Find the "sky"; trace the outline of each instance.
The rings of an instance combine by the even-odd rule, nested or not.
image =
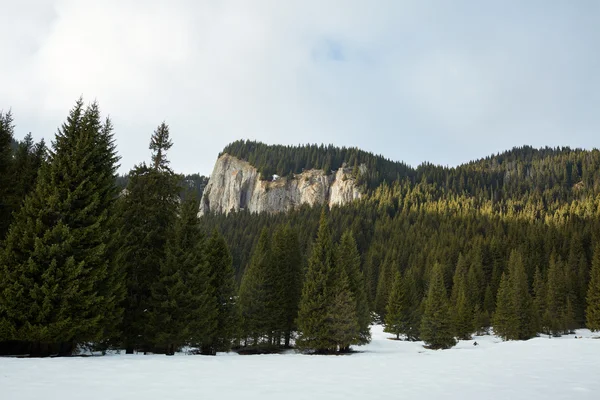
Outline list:
[[[425,161],[452,166],[522,145],[598,148],[600,129],[600,0],[445,1],[411,0],[144,0],[0,0],[0,109],[13,111],[17,139],[29,132],[37,139],[51,140],[79,96],[87,102],[97,100],[104,115],[112,117],[123,173],[150,157],[149,136],[162,121],[167,121],[174,145],[168,155],[176,172],[209,174],[218,155],[225,145],[237,139],[252,139],[271,144],[329,143],[341,146],[354,146],[415,166]]]

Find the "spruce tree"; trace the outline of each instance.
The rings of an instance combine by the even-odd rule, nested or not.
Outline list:
[[[13,163],[11,146],[14,139],[14,129],[12,113],[9,111],[5,113],[0,110],[0,240],[3,240],[8,230],[11,220],[11,215],[12,211],[11,204],[11,189],[14,183],[12,180],[11,172]]]
[[[325,325],[326,335],[324,338],[324,343],[328,343],[327,348],[329,352],[346,352],[350,351],[350,345],[361,343],[358,319],[356,313],[356,302],[353,296],[346,271],[337,265],[338,272],[334,278],[333,282],[330,283],[331,291],[329,295],[330,300],[326,310],[326,316]]]
[[[236,302],[236,293],[237,291],[232,263],[232,258],[228,247],[223,237],[216,229],[211,235],[206,245],[206,254],[209,274],[208,272],[211,289],[214,294],[217,304],[217,316],[216,327],[201,347],[201,353],[205,355],[214,355],[219,351],[226,351],[230,350],[233,338],[238,334],[239,319],[238,314],[238,306]]]
[[[494,333],[505,340],[508,340],[517,336],[515,329],[516,324],[515,320],[515,316],[513,312],[514,307],[512,303],[513,299],[511,295],[511,289],[509,279],[507,274],[503,273],[501,277],[497,297],[496,305],[493,320]]]
[[[156,335],[155,329],[151,326],[152,294],[152,286],[161,272],[161,262],[165,261],[167,239],[171,235],[177,216],[180,189],[178,176],[169,168],[166,153],[172,145],[167,127],[163,122],[152,135],[150,147],[152,151],[152,165],[148,166],[144,163],[137,166],[130,172],[128,185],[119,205],[119,219],[120,225],[117,263],[126,273],[126,288],[127,292],[124,304],[125,311],[122,328],[122,340],[128,354],[137,349],[147,351],[151,349]]]
[[[473,331],[473,322],[474,320],[473,307],[471,302],[473,298],[476,298],[469,289],[474,289],[468,285],[477,283],[472,281],[474,275],[472,271],[474,270],[473,263],[467,273],[467,264],[462,254],[459,254],[457,265],[453,279],[452,298],[452,311],[454,328],[454,332],[457,337],[462,340],[469,340]]]
[[[587,293],[586,324],[587,328],[593,331],[600,331],[600,244],[597,244],[594,250],[589,284]]]
[[[421,325],[421,337],[429,349],[447,349],[456,345],[456,341],[453,333],[452,320],[448,302],[444,280],[442,265],[440,263],[436,263],[433,268],[429,284],[428,294],[425,300],[425,307]]]
[[[401,334],[408,335],[410,330],[409,326],[410,322],[410,308],[407,290],[406,286],[399,271],[397,272],[393,283],[386,311],[385,324],[384,331],[396,335],[396,339],[399,339]]]
[[[277,317],[274,313],[278,312],[280,304],[274,304],[276,297],[275,288],[273,284],[272,265],[273,261],[270,246],[271,238],[264,227],[249,265],[244,274],[239,292],[239,307],[241,318],[240,322],[241,326],[242,338],[246,343],[250,337],[252,345],[257,346],[267,337],[272,335]]]
[[[282,332],[284,341],[284,346],[289,347],[293,332],[296,330],[296,320],[298,313],[299,304],[302,287],[302,256],[297,234],[289,225],[281,226],[274,232],[272,246],[272,255],[273,259],[272,266],[278,281],[277,285],[279,298],[277,302],[282,313],[278,314],[281,319],[277,324],[277,329]]]
[[[336,259],[337,267],[343,269],[348,278],[348,282],[351,294],[355,301],[356,307],[356,315],[358,320],[359,330],[359,337],[358,344],[364,344],[369,343],[371,339],[370,328],[371,321],[364,280],[360,267],[361,261],[357,246],[351,231],[345,231],[340,240],[337,250],[337,257]]]
[[[536,322],[534,306],[529,291],[529,287],[521,254],[520,252],[513,250],[510,255],[508,265],[508,274],[503,274],[497,296],[496,311],[494,317],[493,327],[496,334],[506,340],[525,340],[535,336],[537,327]]]
[[[301,297],[298,318],[299,337],[296,342],[297,347],[302,350],[313,350],[321,353],[331,351],[335,344],[330,339],[328,327],[328,322],[332,290],[330,288],[334,265],[334,253],[329,224],[325,210],[321,215],[317,238],[313,244]],[[340,296],[340,301],[345,300]]]
[[[120,314],[114,289],[108,287],[110,255],[106,251],[111,238],[110,220],[113,198],[102,193],[114,193],[116,163],[118,159],[114,148],[103,139],[106,126],[101,123],[98,106],[95,102],[86,108],[80,98],[57,134],[50,153],[50,160],[42,169],[35,188],[18,213],[7,237],[2,257],[4,279],[0,296],[4,332],[10,335],[4,339],[16,339],[31,343],[30,352],[43,356],[53,351],[69,354],[77,343],[84,341],[100,341],[106,337],[105,326]]]
[[[148,310],[152,335],[152,343],[158,348],[172,355],[180,347],[184,345],[199,346],[216,327],[216,302],[208,281],[208,270],[204,254],[204,244],[203,235],[199,227],[197,215],[199,204],[197,200],[190,196],[182,203],[175,227],[167,242],[165,258],[161,261],[159,278],[151,285],[152,307]]]

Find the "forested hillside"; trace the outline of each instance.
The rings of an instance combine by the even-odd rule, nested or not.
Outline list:
[[[0,234],[0,354],[40,356],[73,354],[79,347],[173,354],[186,345],[207,356],[233,349],[242,353],[276,352],[291,346],[304,353],[341,353],[370,341],[369,325],[376,319],[398,338],[423,341],[431,349],[446,349],[476,333],[493,332],[506,340],[525,340],[541,333],[558,336],[582,326],[600,331],[600,151],[590,150],[518,148],[453,168],[424,164],[415,169],[359,150],[311,145],[294,147],[238,141],[223,151],[249,161],[265,175],[296,173],[308,168],[336,169],[346,162],[367,188],[362,199],[333,209],[303,206],[284,214],[252,214],[246,211],[198,216],[198,198],[207,180],[200,175],[182,176],[172,169],[167,155],[172,144],[169,125],[162,123],[150,135],[150,159],[132,168],[125,178],[117,176],[119,158],[111,119],[102,119],[98,103],[86,104],[79,99],[46,152],[44,143],[34,144],[29,136],[15,148],[12,115],[0,112]]]

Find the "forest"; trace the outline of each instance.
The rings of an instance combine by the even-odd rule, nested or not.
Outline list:
[[[582,327],[600,331],[600,151],[595,150],[520,147],[452,168],[425,163],[416,168],[356,149],[327,145],[273,146],[251,141],[235,141],[222,151],[254,164],[264,177],[295,174],[314,167],[329,172],[344,165],[351,166],[366,195],[352,203],[331,208],[303,206],[284,214],[238,212],[198,216],[199,197],[207,179],[199,175],[182,176],[171,169],[167,153],[173,144],[168,125],[162,122],[150,136],[150,160],[133,167],[127,176],[118,176],[119,159],[112,122],[102,116],[98,104],[77,100],[49,147],[30,138],[16,142],[12,113],[0,112],[0,355],[68,356],[83,348],[172,355],[186,345],[204,356],[227,350],[249,355],[294,348],[299,352],[325,354],[353,352],[352,346],[370,342],[369,325],[380,322],[396,339],[422,340],[429,349],[447,349],[477,333],[497,335],[505,340],[525,340],[540,335],[559,336]]]

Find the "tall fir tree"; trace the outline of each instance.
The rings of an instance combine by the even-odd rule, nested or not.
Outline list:
[[[321,215],[317,237],[312,247],[312,251],[308,263],[308,268],[305,278],[299,307],[298,320],[299,337],[296,342],[298,348],[304,350],[314,350],[318,352],[326,352],[330,350],[332,344],[327,341],[327,325],[329,298],[330,293],[328,289],[334,261],[334,251],[329,224],[325,210]]]
[[[14,139],[14,129],[12,113],[10,111],[6,112],[0,111],[0,240],[3,240],[10,226],[12,209],[11,204],[11,188],[13,184],[11,173],[13,163],[11,146]]]
[[[444,281],[444,272],[440,263],[436,263],[433,268],[430,279],[428,293],[425,302],[425,307],[421,325],[421,338],[430,349],[447,349],[456,345],[456,340],[453,333],[452,319],[447,297],[446,288]]]
[[[208,270],[204,254],[204,239],[198,223],[197,215],[199,204],[197,200],[190,196],[182,203],[173,233],[167,241],[165,257],[160,266],[160,274],[151,287],[152,307],[148,310],[152,335],[152,343],[159,349],[163,350],[169,355],[173,355],[176,350],[184,345],[200,346],[216,327],[217,304],[208,281]]]
[[[520,252],[513,250],[510,255],[508,263],[508,274],[503,274],[497,296],[496,310],[493,323],[494,331],[505,340],[526,340],[535,336],[537,330],[534,306],[530,295],[528,282],[522,257]]]
[[[587,293],[586,324],[587,328],[593,331],[600,331],[600,244],[597,244],[594,250],[589,285]]]
[[[396,272],[386,311],[385,324],[384,331],[396,335],[396,339],[400,339],[400,335],[408,335],[410,330],[410,307],[407,290],[404,280],[400,272]]]
[[[270,246],[271,238],[265,227],[261,234],[249,265],[244,274],[239,291],[239,308],[241,317],[240,328],[244,342],[250,345],[257,346],[264,343],[266,338],[272,337],[275,326],[278,321],[279,305],[275,303],[277,295],[274,283],[275,279],[273,275],[273,260]]]
[[[363,275],[360,268],[361,260],[354,237],[350,231],[345,231],[342,235],[339,245],[337,247],[337,255],[336,262],[338,267],[344,270],[348,280],[349,287],[351,294],[355,301],[356,315],[359,328],[359,336],[358,344],[364,344],[369,343],[371,339],[370,328],[371,320],[369,307],[366,292],[366,288]]]
[[[234,337],[238,334],[239,320],[238,305],[236,302],[236,295],[237,291],[232,263],[232,258],[228,247],[223,237],[216,229],[211,235],[206,246],[206,254],[207,258],[209,282],[217,302],[217,316],[216,327],[208,338],[202,345],[201,350],[202,354],[209,355],[214,355],[219,351],[226,351],[230,350]]]
[[[274,272],[278,279],[278,287],[280,299],[278,301],[281,308],[280,321],[278,326],[282,333],[285,347],[290,347],[291,340],[293,332],[297,329],[296,323],[302,287],[302,256],[296,231],[289,225],[281,226],[273,234],[272,251]]]
[[[128,353],[133,353],[135,349],[147,351],[152,349],[155,334],[151,325],[152,295],[152,286],[161,271],[161,262],[165,261],[167,238],[172,234],[177,215],[180,188],[179,183],[180,178],[169,168],[166,153],[172,146],[167,125],[162,123],[151,136],[152,165],[148,166],[144,163],[137,166],[130,172],[128,186],[120,202],[120,220],[119,243],[117,262],[126,273],[126,297],[124,303],[125,310],[122,328],[122,340]]]
[[[71,353],[76,343],[87,341],[101,341],[107,337],[106,327],[113,319],[121,317],[117,301],[117,289],[108,286],[110,258],[107,250],[112,234],[110,224],[115,191],[116,151],[111,143],[112,133],[108,123],[101,124],[99,108],[95,102],[84,108],[83,100],[79,99],[57,134],[50,153],[49,163],[41,171],[34,190],[18,213],[7,237],[2,257],[4,279],[0,291],[0,307],[4,339],[16,339],[30,343],[31,354],[46,355],[50,352]]]

